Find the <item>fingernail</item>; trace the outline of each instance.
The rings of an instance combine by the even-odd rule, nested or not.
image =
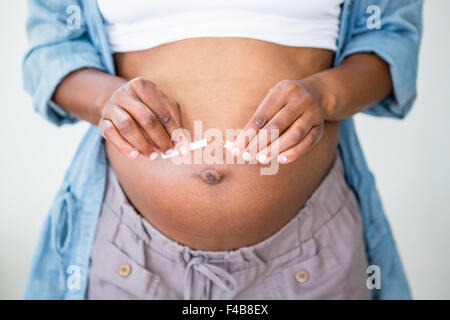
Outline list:
[[[252,158],[250,153],[246,151],[242,154],[242,158],[246,161],[250,161],[251,157]]]
[[[139,152],[135,150],[132,150],[130,153],[130,157],[134,159],[139,157]]]
[[[283,163],[288,161],[288,160],[287,156],[283,155],[279,155],[278,157],[278,161],[280,162],[284,162]]]
[[[182,145],[183,146],[180,146],[179,150],[182,155],[185,155],[186,154],[188,150],[186,146]]]
[[[240,150],[238,146],[236,146],[236,145],[232,147],[232,154],[236,156],[238,156],[240,154]]]
[[[174,153],[174,149],[169,149],[164,153],[168,156],[169,156],[173,154]]]
[[[257,161],[262,164],[268,163],[267,162],[268,158],[267,157],[265,154],[259,154],[257,157]]]
[[[150,154],[150,159],[152,160],[156,160],[158,157],[158,153],[156,152],[154,152]]]

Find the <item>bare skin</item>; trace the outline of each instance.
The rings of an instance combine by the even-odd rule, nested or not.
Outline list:
[[[335,154],[339,133],[339,120],[359,112],[388,95],[392,91],[388,66],[374,54],[367,53],[351,56],[339,67],[330,69],[333,56],[332,52],[321,49],[287,47],[256,40],[234,38],[190,39],[164,45],[144,51],[115,54],[118,77],[87,69],[78,71],[66,77],[55,92],[54,101],[76,116],[99,125],[100,131],[105,138],[108,157],[129,200],[141,214],[163,233],[174,240],[200,250],[228,250],[257,243],[279,230],[300,210],[328,172]],[[194,120],[202,120],[203,129],[216,128],[224,132],[228,128],[254,129],[254,137],[267,127],[280,129],[280,171],[274,176],[261,176],[258,165],[242,164],[206,165],[177,165],[155,156],[181,144],[174,145],[169,138],[174,129],[183,127],[192,133]],[[245,141],[239,136],[235,143],[240,147],[236,154],[251,150],[252,141]],[[273,157],[262,145],[251,157],[263,153]],[[268,146],[275,141],[267,141]]]

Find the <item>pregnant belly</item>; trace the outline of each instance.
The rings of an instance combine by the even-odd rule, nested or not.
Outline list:
[[[137,211],[167,237],[196,249],[207,250],[228,250],[254,244],[270,236],[284,226],[302,207],[323,179],[331,165],[336,149],[339,132],[339,123],[326,122],[322,139],[309,153],[294,163],[280,166],[275,175],[261,175],[262,165],[229,163],[220,164],[203,161],[192,164],[177,164],[169,159],[152,161],[144,158],[133,160],[124,157],[107,142],[106,146],[109,159],[128,198]],[[181,41],[144,51],[115,55],[118,74],[129,79],[139,76],[144,76],[155,82],[160,89],[180,103],[184,125],[192,137],[202,135],[212,129],[226,137],[226,130],[243,128],[263,98],[274,84],[283,79],[299,79],[329,67],[333,54],[325,50],[284,47],[256,40],[242,39],[192,39]]]

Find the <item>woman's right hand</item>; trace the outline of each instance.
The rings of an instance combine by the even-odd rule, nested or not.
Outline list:
[[[101,118],[98,125],[101,135],[127,157],[135,159],[142,155],[153,160],[157,159],[160,152],[169,154],[175,150],[171,138],[175,129],[182,129],[182,123],[180,107],[175,100],[167,96],[151,81],[143,77],[138,77],[129,81],[116,90],[105,104],[101,112]],[[178,138],[177,150],[184,155],[187,151],[187,140],[182,131],[177,130]]]

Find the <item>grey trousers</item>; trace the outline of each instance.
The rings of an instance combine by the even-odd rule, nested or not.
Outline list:
[[[342,161],[337,151],[333,166],[305,205],[293,219],[275,234],[255,245],[228,251],[200,251],[175,242],[156,230],[148,221],[138,214],[127,200],[114,172],[110,166],[106,191],[94,245],[91,254],[91,264],[87,294],[87,299],[370,299],[370,292],[366,284],[367,276],[366,272],[367,264],[359,208],[354,193],[349,188],[344,178]]]

